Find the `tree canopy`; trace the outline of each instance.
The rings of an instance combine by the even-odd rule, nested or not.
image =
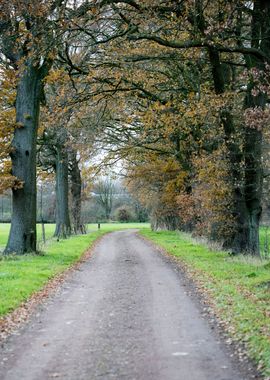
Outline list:
[[[72,215],[78,232],[80,223],[75,211],[79,206],[81,190],[76,184],[81,184],[81,174],[88,165],[89,157],[102,154],[104,167],[121,160],[127,188],[139,202],[151,212],[152,228],[181,229],[219,241],[232,252],[259,255],[259,227],[265,191],[268,162],[270,71],[270,5],[266,0],[209,2],[204,0],[166,1],[106,0],[94,1],[2,1],[0,8],[0,36],[1,66],[0,113],[1,175],[0,192],[9,187],[13,190],[13,213],[10,237],[6,253],[35,251],[36,195],[36,164],[37,148],[44,167],[49,153],[58,179],[59,165],[66,161],[66,185],[61,187],[60,196],[64,194],[68,208],[68,180],[72,194],[78,193]]]

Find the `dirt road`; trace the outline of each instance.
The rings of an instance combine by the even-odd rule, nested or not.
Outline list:
[[[74,273],[62,287],[17,335],[11,337],[1,350],[0,357],[0,380],[46,380],[51,378],[77,380],[115,379],[122,380],[248,380],[247,375],[237,369],[223,345],[202,316],[200,308],[188,295],[184,281],[169,263],[149,244],[137,237],[134,231],[125,231],[110,234],[104,237],[95,249],[93,257]]]

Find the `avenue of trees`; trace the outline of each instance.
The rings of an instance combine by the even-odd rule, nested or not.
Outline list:
[[[270,45],[270,3],[265,0],[243,1],[207,0],[75,0],[71,2],[66,0],[2,0],[0,6],[0,113],[1,177],[0,190],[12,189],[12,215],[10,235],[5,253],[36,251],[37,198],[36,194],[37,172],[45,181],[48,176],[55,176],[56,188],[56,236],[83,232],[81,218],[82,181],[87,184],[97,168],[89,168],[90,159],[101,156],[103,169],[121,161],[126,186],[140,206],[149,210],[153,229],[181,229],[218,241],[231,252],[259,255],[259,228],[263,204],[269,203]],[[99,196],[108,218],[111,211],[109,188],[106,196]],[[125,211],[118,212],[124,220]]]

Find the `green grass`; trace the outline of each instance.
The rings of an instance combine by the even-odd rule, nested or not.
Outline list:
[[[175,232],[153,232],[148,229],[141,230],[142,235],[153,241],[184,263],[188,271],[198,282],[210,298],[217,313],[224,322],[229,332],[234,339],[245,343],[250,357],[255,360],[262,369],[266,376],[270,376],[270,262],[244,257],[231,257],[225,252],[212,251],[204,245],[198,243],[186,234]]]
[[[4,247],[6,243],[8,236],[10,228],[10,224],[0,223],[0,248]]]
[[[101,231],[106,231],[110,230],[110,231],[122,229],[133,228],[138,229],[136,228],[141,228],[148,227],[150,223],[101,223],[100,228]],[[7,242],[10,228],[10,224],[6,223],[0,223],[0,251],[3,250]],[[55,224],[45,224],[45,230],[46,240],[51,239],[54,233]],[[42,236],[41,224],[37,224],[37,238],[38,242],[41,242]],[[87,231],[97,231],[98,227],[97,223],[93,224],[87,224]]]
[[[270,227],[265,226],[261,226],[263,227],[260,227],[260,248],[261,256],[264,258],[270,258]]]
[[[45,255],[30,255],[3,257],[0,261],[0,317],[13,310],[30,297],[35,292],[41,289],[49,279],[66,269],[79,259],[85,250],[99,237],[108,232],[121,229],[132,228],[140,228],[141,224],[103,224],[98,232],[97,225],[92,225],[88,227],[93,231],[86,235],[71,236],[71,238],[57,242],[53,238],[43,249]],[[2,246],[6,243],[8,234],[9,226],[1,223],[0,228],[1,233],[0,239]],[[47,236],[52,236],[54,225],[46,225],[46,232]],[[147,223],[141,226],[147,226]]]
[[[114,222],[116,223],[102,223],[100,224],[100,228],[102,231],[105,230],[109,229],[110,231],[115,230],[128,229],[132,228],[133,229],[139,229],[146,228],[150,227],[149,223],[118,223]],[[97,230],[98,226],[97,228],[98,224],[97,223],[87,224],[89,232],[91,230]]]
[[[10,228],[10,224],[6,223],[0,223],[0,251],[3,250],[7,242]],[[45,231],[46,239],[51,239],[53,235],[55,226],[54,224],[45,224]],[[41,241],[42,237],[42,235],[41,224],[37,224],[37,238],[38,242]]]

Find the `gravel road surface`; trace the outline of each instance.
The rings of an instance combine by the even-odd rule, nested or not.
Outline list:
[[[200,308],[189,296],[183,280],[172,264],[168,263],[156,249],[136,235],[135,231],[129,230],[106,235],[96,247],[93,256],[76,271],[47,303],[41,307],[29,323],[2,346],[0,356],[0,380],[41,380],[54,379],[87,380],[109,379],[128,380],[248,380],[247,376],[237,367],[224,346],[202,315]]]

